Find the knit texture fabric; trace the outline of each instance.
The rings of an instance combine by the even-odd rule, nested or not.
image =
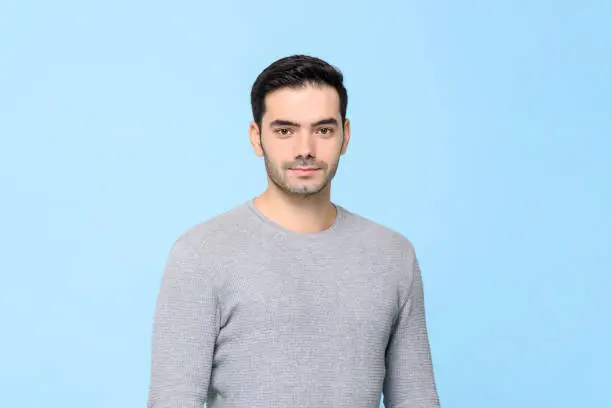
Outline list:
[[[163,273],[153,324],[149,408],[202,408],[203,404],[211,408],[378,408],[383,394],[385,408],[439,408],[425,317],[422,276],[413,245],[402,235],[337,205],[337,215],[333,225],[322,232],[303,234],[285,229],[264,216],[251,200],[191,228],[178,238],[172,247]]]

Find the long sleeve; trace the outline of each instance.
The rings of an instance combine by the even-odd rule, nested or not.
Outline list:
[[[219,329],[219,310],[210,272],[203,264],[195,251],[183,240],[178,240],[172,247],[163,275],[155,311],[151,347],[151,370],[148,408],[202,408],[205,401],[211,375],[212,361],[215,344]]]
[[[386,373],[383,386],[383,400],[385,408],[436,408],[440,406],[438,395],[435,382],[425,317],[423,285],[421,272],[415,255],[411,267],[411,280],[408,292],[401,307],[387,346],[386,355]]]

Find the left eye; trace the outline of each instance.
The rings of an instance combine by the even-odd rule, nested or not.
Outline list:
[[[332,133],[332,129],[328,128],[321,128],[320,130],[319,128],[319,133],[323,135],[327,135]]]

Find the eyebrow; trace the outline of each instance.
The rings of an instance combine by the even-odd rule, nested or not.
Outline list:
[[[270,125],[272,127],[286,126],[295,127],[300,127],[300,124],[295,122],[290,121],[286,120],[278,119],[271,122]],[[323,125],[333,125],[338,126],[338,121],[332,117],[327,119],[323,119],[318,121],[311,124],[311,127],[315,127]]]

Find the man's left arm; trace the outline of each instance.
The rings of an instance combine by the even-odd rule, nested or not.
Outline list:
[[[411,279],[408,291],[401,305],[386,351],[386,373],[383,388],[383,399],[385,408],[439,408],[440,404],[435,382],[430,347],[426,325],[422,276],[416,256],[412,250],[413,259],[410,273]]]

